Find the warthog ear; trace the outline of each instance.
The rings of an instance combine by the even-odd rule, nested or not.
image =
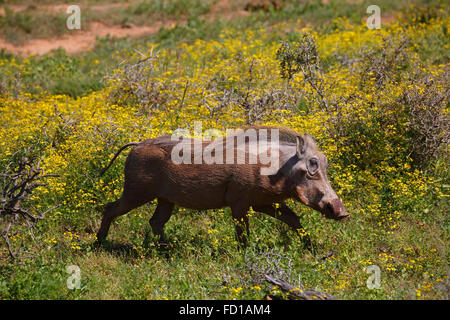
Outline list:
[[[297,150],[297,155],[299,159],[303,158],[304,154],[305,155],[307,148],[307,143],[305,139],[302,136],[298,135],[300,136],[296,136]]]

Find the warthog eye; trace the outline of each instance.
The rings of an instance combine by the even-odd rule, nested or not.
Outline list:
[[[310,175],[314,175],[318,171],[319,167],[319,163],[318,159],[313,157],[313,158],[308,159],[307,164],[307,168],[308,172]]]

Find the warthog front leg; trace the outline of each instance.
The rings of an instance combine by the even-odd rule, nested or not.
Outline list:
[[[274,206],[269,206],[253,207],[254,210],[260,212],[265,213],[285,223],[293,230],[298,234],[306,249],[312,250],[311,240],[308,234],[305,234],[304,228],[303,228],[297,215],[287,206],[282,202],[277,210]]]
[[[247,239],[249,235],[249,231],[248,210],[250,207],[238,204],[231,207],[232,215],[233,222],[235,226],[236,234],[237,241],[245,248],[247,245]],[[243,232],[245,228],[245,233]]]
[[[159,235],[159,241],[163,242],[166,241],[164,235],[163,229],[165,224],[169,219],[172,213],[173,208],[174,204],[163,199],[158,198],[158,204],[152,217],[149,222],[153,232],[155,235]]]

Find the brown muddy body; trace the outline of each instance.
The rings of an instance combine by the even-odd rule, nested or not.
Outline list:
[[[330,186],[326,173],[326,159],[320,152],[309,135],[302,136],[292,131],[280,128],[280,138],[284,139],[283,134],[291,135],[291,141],[281,140],[278,148],[270,150],[278,154],[280,161],[279,167],[268,175],[261,174],[262,163],[258,162],[253,164],[249,163],[249,154],[245,155],[245,163],[217,164],[195,163],[195,151],[191,155],[191,163],[174,164],[172,150],[178,142],[172,141],[170,137],[161,137],[140,142],[131,151],[125,163],[125,179],[123,193],[120,199],[107,204],[97,236],[100,241],[106,237],[111,223],[116,217],[153,200],[158,198],[158,205],[150,222],[153,232],[163,238],[163,227],[170,217],[175,204],[182,207],[200,210],[230,207],[235,224],[238,239],[245,244],[246,238],[243,233],[245,228],[248,234],[248,222],[247,213],[250,206],[256,211],[263,212],[285,222],[294,230],[302,229],[298,216],[282,202],[290,198],[299,200],[306,205],[323,213],[326,217],[338,220],[348,215],[341,201]],[[225,146],[225,138],[214,140],[218,144],[222,143],[224,152],[232,152],[235,159],[238,155],[235,146]],[[200,141],[201,151],[205,149],[212,141]],[[183,142],[194,145],[194,140],[184,138]],[[227,158],[223,155],[224,163]]]

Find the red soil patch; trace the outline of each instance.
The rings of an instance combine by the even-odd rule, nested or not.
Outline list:
[[[74,54],[91,49],[95,46],[96,38],[109,36],[114,38],[133,37],[138,37],[146,34],[158,32],[161,27],[169,28],[179,23],[185,23],[185,18],[178,21],[157,21],[150,26],[140,26],[128,25],[128,27],[118,26],[111,26],[98,22],[89,22],[90,30],[75,30],[61,37],[49,39],[36,39],[30,40],[19,46],[10,43],[3,39],[0,39],[0,49],[3,48],[12,53],[26,56],[30,54],[41,55],[62,47],[68,54]],[[209,21],[213,21],[219,18],[231,19],[237,16],[248,16],[250,13],[242,9],[242,2],[235,0],[219,0],[212,8],[210,13],[202,16]],[[38,11],[65,14],[67,8],[70,4],[58,4],[56,5],[41,5],[37,6],[21,5],[7,5],[14,12],[29,11],[27,12]],[[115,3],[89,6],[85,6],[81,3],[81,8],[85,7],[91,10],[104,13],[113,8],[126,8],[131,3],[127,2]],[[0,8],[0,16],[5,14],[4,8]]]
[[[228,0],[219,0],[211,9],[210,13],[206,14],[206,20],[211,21],[209,22],[219,19],[219,18],[230,19],[234,18],[238,16],[249,16],[250,14],[249,12],[243,9],[245,1]]]
[[[5,49],[10,52],[25,56],[31,54],[41,55],[62,47],[68,54],[75,54],[92,49],[95,45],[97,37],[104,37],[109,36],[114,38],[133,37],[137,37],[152,33],[158,32],[161,27],[170,28],[177,24],[184,23],[186,19],[183,18],[178,21],[156,21],[150,26],[141,26],[127,25],[127,27],[114,25],[110,26],[100,22],[89,22],[90,29],[83,30],[75,30],[68,33],[61,37],[49,39],[33,39],[20,46],[13,45],[0,37],[0,49]],[[221,18],[229,20],[241,16],[248,16],[252,13],[244,10],[244,5],[249,1],[233,0],[219,0],[213,6],[210,12],[201,17],[211,22]],[[70,4],[59,4],[55,5],[7,5],[14,12],[26,11],[28,12],[39,11],[65,14],[67,8]],[[113,3],[87,6],[81,0],[80,7],[94,12],[105,13],[114,8],[125,8],[129,6],[130,2]],[[396,19],[393,15],[382,16],[382,23],[388,23]],[[4,8],[0,8],[0,16],[5,14]],[[359,2],[362,0],[348,0],[348,2]],[[321,0],[326,4],[330,0]]]
[[[84,51],[92,49],[95,45],[97,37],[104,37],[108,36],[116,38],[131,37],[138,37],[150,33],[156,33],[162,26],[169,27],[175,25],[175,22],[156,22],[151,26],[134,26],[130,28],[126,28],[119,26],[110,26],[97,22],[90,22],[91,30],[82,31],[74,31],[71,33],[55,39],[34,39],[27,42],[21,46],[16,46],[0,38],[0,49],[5,48],[6,50],[15,54],[25,55],[25,56],[30,54],[41,55],[62,47],[68,54],[75,54]]]
[[[4,39],[0,39],[0,49],[4,49],[15,54],[26,55],[32,54],[41,55],[56,49],[61,48],[70,54],[74,54],[91,49],[95,46],[96,38],[110,36],[115,38],[132,37],[138,37],[150,33],[156,32],[163,26],[163,22],[156,22],[149,26],[133,26],[129,24],[127,28],[120,26],[111,26],[98,22],[89,22],[90,30],[75,30],[68,33],[61,37],[48,39],[35,39],[27,41],[25,44],[18,46],[8,42]],[[42,4],[38,5],[8,5],[9,9],[14,12],[41,12],[66,14],[66,10],[70,4]],[[114,8],[128,7],[128,2],[116,3],[88,6],[88,10],[94,11],[102,13]],[[165,21],[164,26],[169,27],[175,24],[171,21]],[[6,15],[5,10],[2,6],[0,9],[0,16]],[[87,7],[81,4],[82,9]]]
[[[65,13],[67,8],[72,4],[69,3],[65,3],[61,4],[46,4],[32,5],[10,4],[6,5],[11,11],[16,12],[28,11],[29,12],[34,11],[38,11],[54,13]],[[125,8],[129,6],[129,2],[123,2],[119,3],[114,3],[97,5],[85,6],[83,4],[75,3],[80,5],[81,9],[86,8],[98,12],[106,12],[111,9],[118,8]],[[3,16],[5,15],[5,11],[4,7],[0,7],[0,15]]]

